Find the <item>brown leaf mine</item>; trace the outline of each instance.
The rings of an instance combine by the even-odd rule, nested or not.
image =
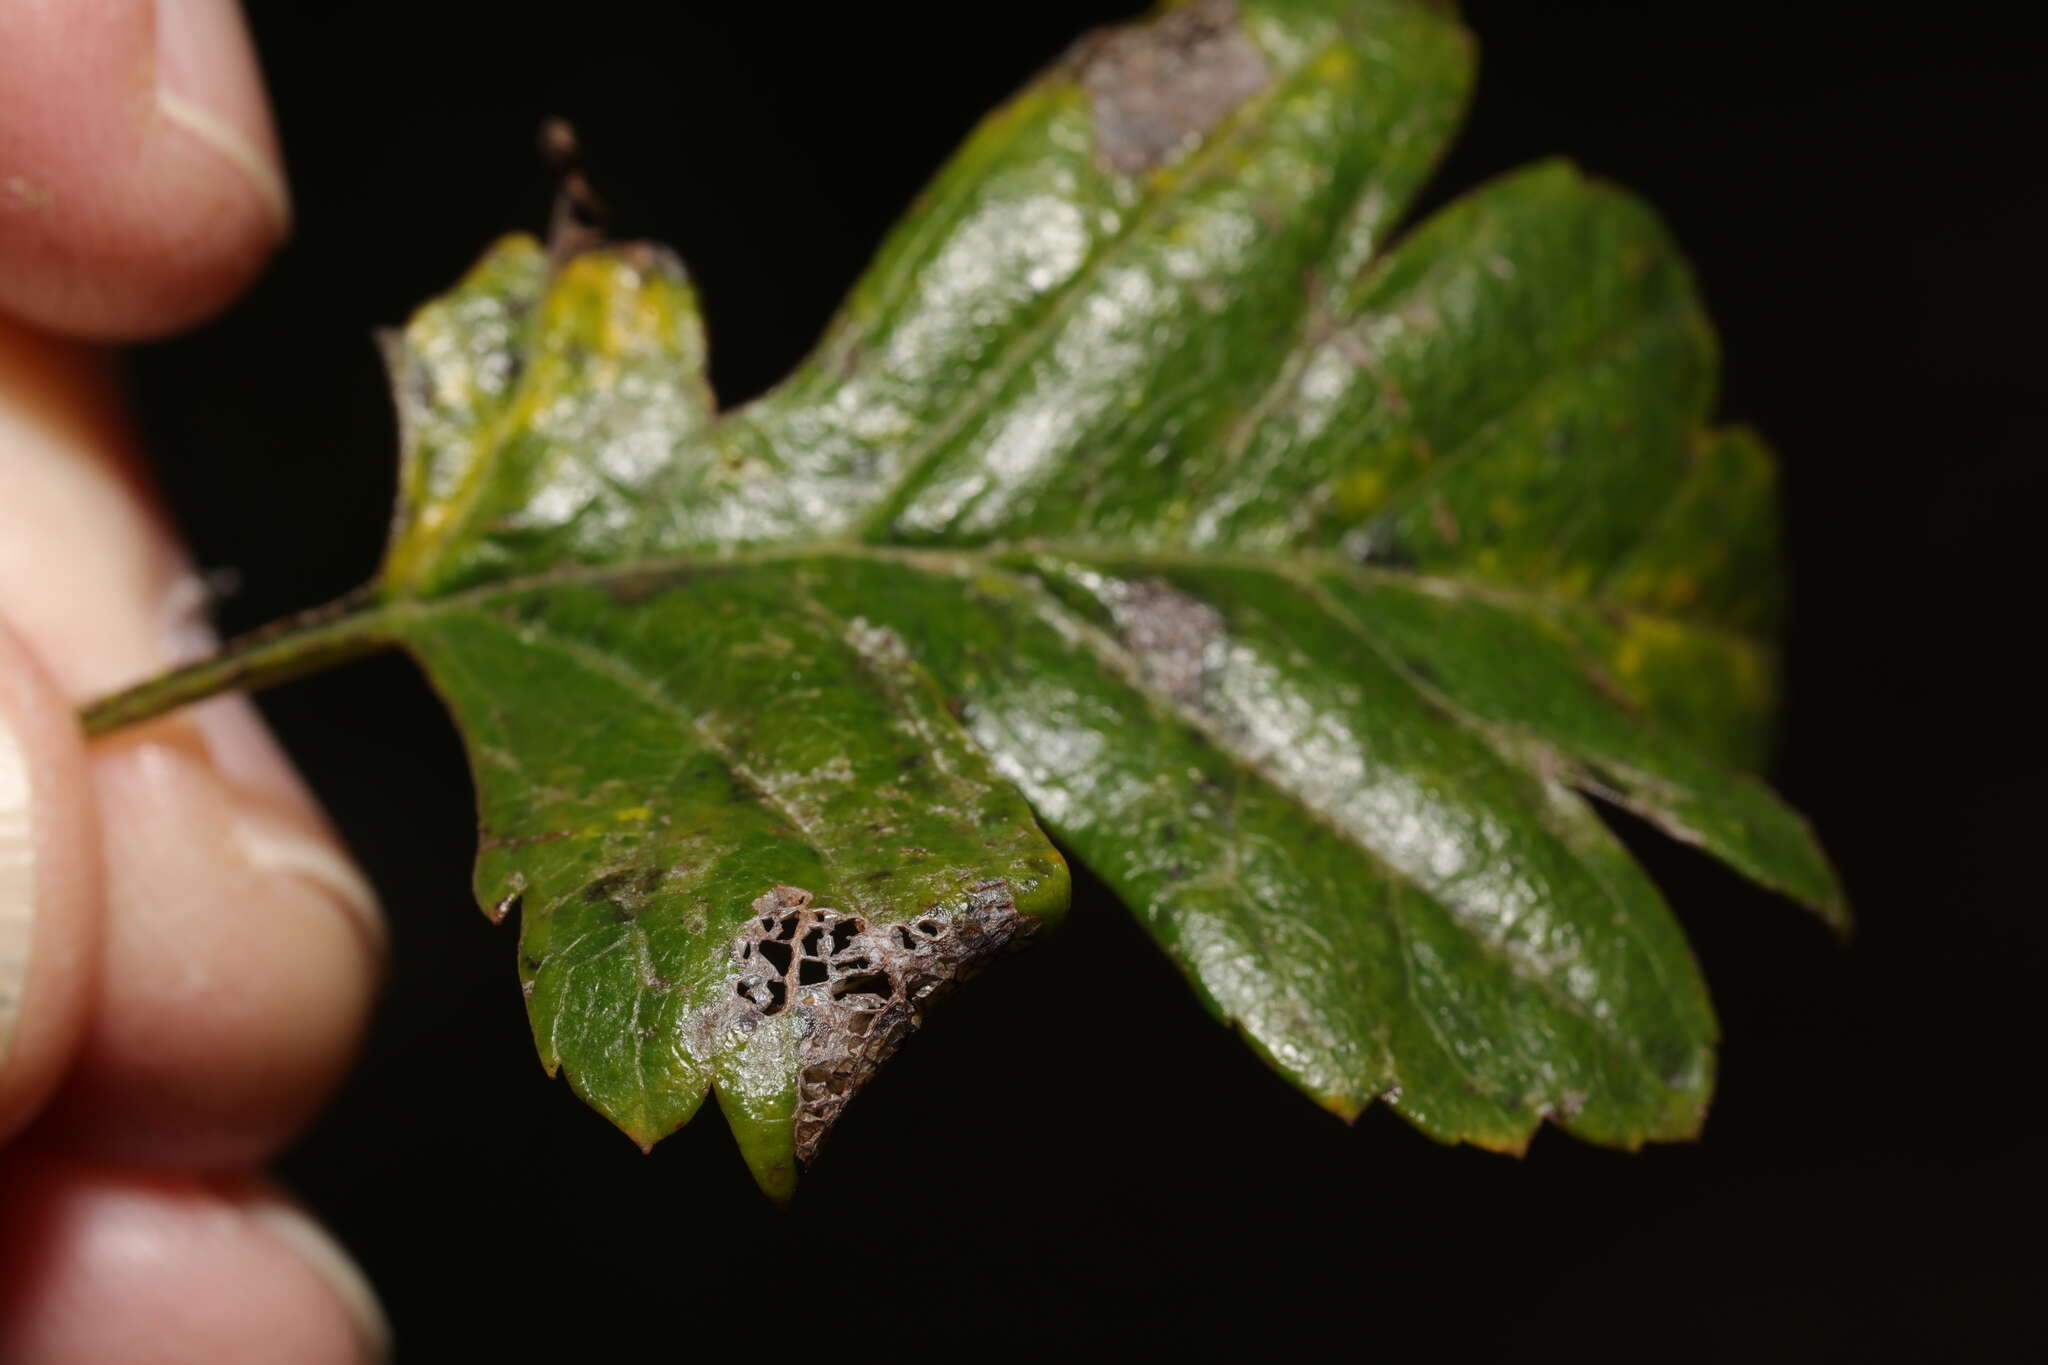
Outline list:
[[[972,885],[966,911],[949,915],[934,911],[904,924],[878,925],[854,915],[812,905],[812,892],[780,885],[752,903],[755,917],[735,945],[736,991],[744,1009],[764,1017],[792,1011],[803,1021],[794,1140],[797,1159],[808,1165],[847,1102],[923,1021],[923,1007],[1037,928],[1037,921],[1019,914],[1007,882],[989,879]]]

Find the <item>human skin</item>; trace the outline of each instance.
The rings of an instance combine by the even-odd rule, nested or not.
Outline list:
[[[177,332],[223,308],[258,272],[289,231],[286,184],[259,76],[235,0],[0,0],[0,1360],[31,1365],[362,1361],[385,1354],[388,1336],[367,1285],[335,1244],[260,1173],[325,1100],[355,1054],[383,958],[384,926],[369,890],[247,702],[228,697],[87,747],[73,719],[77,702],[185,659],[206,644],[196,581],[124,421],[104,345]]]

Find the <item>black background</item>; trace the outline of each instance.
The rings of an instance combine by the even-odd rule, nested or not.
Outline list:
[[[786,1214],[758,1197],[713,1113],[645,1157],[534,1065],[511,947],[468,903],[472,802],[455,735],[408,664],[384,658],[274,692],[264,705],[390,904],[396,963],[363,1068],[283,1169],[370,1270],[396,1321],[404,1360],[576,1358],[628,1344],[672,1355],[813,1349],[870,1361],[1095,1347],[1210,1359],[1319,1347],[1360,1352],[1703,1359],[2020,1359],[2048,1349],[2048,1255],[2039,1250],[2042,923],[2027,717],[2040,684],[2015,653],[2040,620],[2018,581],[2033,566],[2033,466],[2040,455],[2040,48],[1983,8],[1755,3],[1667,6],[1472,2],[1484,67],[1468,129],[1423,207],[1532,157],[1563,151],[1657,203],[1696,263],[1727,349],[1724,412],[1755,422],[1781,448],[1797,581],[1780,786],[1813,816],[1848,877],[1864,926],[1847,951],[1797,912],[1683,851],[1640,839],[1702,956],[1727,1031],[1719,1099],[1702,1144],[1622,1156],[1545,1132],[1524,1161],[1434,1146],[1378,1110],[1348,1129],[1294,1095],[1207,1017],[1111,898],[1084,881],[1069,929],[956,998],[861,1100]],[[295,241],[248,300],[203,332],[135,354],[134,387],[169,497],[205,564],[241,572],[221,618],[233,630],[340,593],[366,577],[382,541],[393,463],[391,426],[368,333],[450,282],[490,236],[543,221],[548,188],[531,146],[542,113],[573,117],[624,233],[668,240],[690,260],[708,304],[717,387],[729,402],[763,389],[802,353],[896,211],[977,117],[1088,26],[1131,13],[1118,3],[964,6],[584,3],[541,7],[364,2],[255,7],[301,216]]]

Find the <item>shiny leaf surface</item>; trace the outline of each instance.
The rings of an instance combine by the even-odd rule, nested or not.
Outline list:
[[[1392,235],[1457,121],[1472,67],[1468,40],[1443,6],[1408,0],[1192,0],[1087,40],[982,125],[892,234],[812,357],[769,395],[721,414],[705,382],[705,333],[681,265],[644,244],[571,251],[513,236],[388,342],[404,437],[400,508],[385,568],[363,602],[102,705],[101,728],[218,687],[264,680],[380,642],[417,655],[463,730],[480,794],[479,902],[521,922],[521,977],[543,1062],[638,1141],[651,1145],[715,1094],[763,1188],[783,1197],[849,1099],[947,988],[1063,914],[1069,884],[1057,843],[1121,895],[1217,1016],[1309,1097],[1348,1118],[1380,1098],[1433,1137],[1519,1151],[1542,1120],[1620,1147],[1695,1133],[1711,1088],[1715,1025],[1701,977],[1662,898],[1588,804],[1606,800],[1846,926],[1840,890],[1805,824],[1754,775],[1768,748],[1780,576],[1771,456],[1752,433],[1712,425],[1716,347],[1684,265],[1647,208],[1557,162],[1515,173]]]

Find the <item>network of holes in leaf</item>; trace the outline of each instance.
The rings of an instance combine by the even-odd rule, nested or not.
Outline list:
[[[995,879],[970,886],[965,913],[927,915],[900,925],[872,926],[862,917],[812,905],[812,892],[781,885],[753,902],[754,917],[736,943],[736,995],[762,1019],[792,1010],[803,1022],[795,1126],[796,1155],[808,1164],[847,1102],[922,1021],[922,1007],[1038,927],[1035,920],[1018,914],[1008,883]]]

